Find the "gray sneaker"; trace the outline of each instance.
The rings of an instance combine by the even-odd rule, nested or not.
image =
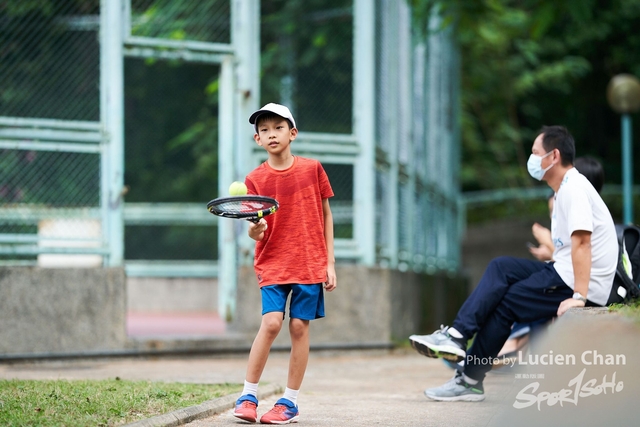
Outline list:
[[[426,389],[424,393],[430,399],[438,401],[465,401],[474,402],[483,401],[485,397],[482,383],[480,382],[475,385],[468,384],[460,373],[456,373],[454,377],[442,386],[436,388]]]
[[[442,325],[440,329],[429,335],[411,335],[409,338],[412,347],[421,354],[433,358],[442,358],[453,361],[457,363],[464,359],[466,355],[466,344],[465,339],[459,339],[451,336],[448,332],[448,327]]]

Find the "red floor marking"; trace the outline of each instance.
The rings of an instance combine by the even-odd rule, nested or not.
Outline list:
[[[130,312],[127,315],[127,334],[132,337],[153,336],[201,336],[224,335],[226,328],[225,322],[215,313],[152,313]]]

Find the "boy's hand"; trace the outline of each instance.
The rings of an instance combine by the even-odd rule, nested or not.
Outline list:
[[[529,252],[537,259],[540,261],[547,261],[552,259],[553,255],[549,250],[547,246],[543,245],[541,245],[537,247],[533,247],[529,248]]]
[[[325,290],[329,292],[333,291],[337,286],[337,278],[334,265],[330,264],[327,268],[327,279],[324,286]]]
[[[538,242],[538,243],[542,245],[553,240],[551,238],[551,233],[549,229],[535,222],[532,226],[532,233],[534,237]]]
[[[267,229],[268,226],[266,221],[263,217],[257,223],[249,222],[248,234],[253,240],[259,241],[264,238],[264,233]]]

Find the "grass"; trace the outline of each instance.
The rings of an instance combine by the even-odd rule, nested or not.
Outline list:
[[[0,380],[0,426],[29,426],[56,427],[91,426],[108,427],[121,425],[202,403],[208,400],[241,391],[242,386],[238,384],[190,384],[116,380],[48,380],[44,381],[32,380]]]
[[[609,310],[630,318],[636,321],[636,322],[640,322],[640,299],[635,299],[637,300],[632,301],[627,304],[614,304],[609,307]]]

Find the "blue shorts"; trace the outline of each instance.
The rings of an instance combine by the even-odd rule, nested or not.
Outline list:
[[[286,303],[289,293],[291,293],[291,300],[289,306],[289,317],[304,320],[312,320],[324,317],[324,298],[323,285],[319,283],[317,284],[296,284],[274,285],[263,286],[261,289],[262,305],[262,315],[271,312],[282,312],[284,317]]]

